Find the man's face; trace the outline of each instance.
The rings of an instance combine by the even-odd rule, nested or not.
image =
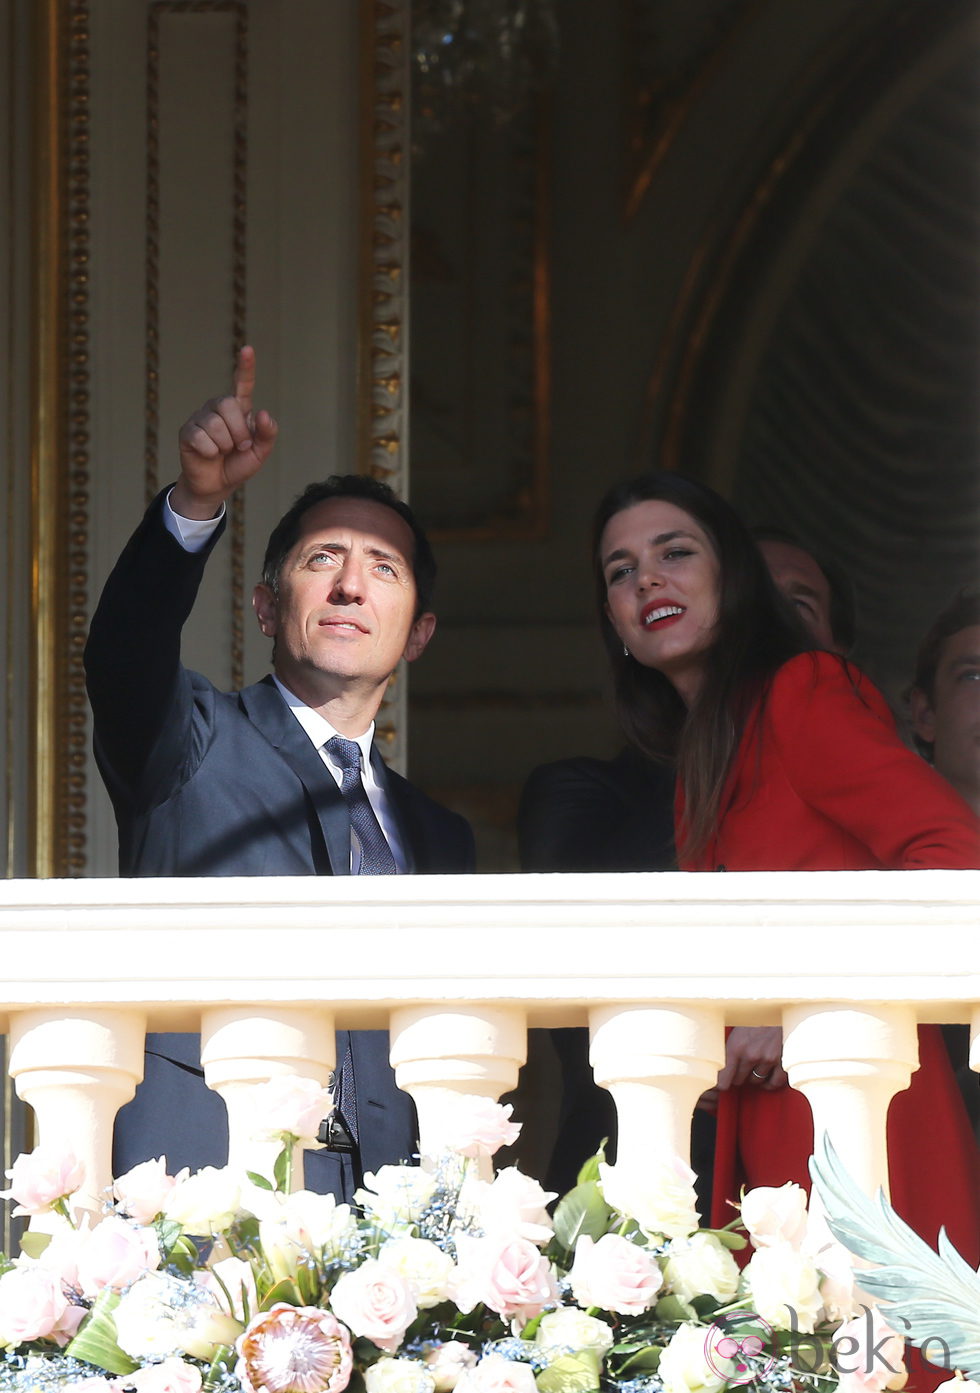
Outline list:
[[[831,596],[829,582],[820,567],[810,554],[796,545],[776,540],[761,540],[758,545],[775,584],[799,611],[801,618],[818,644],[827,650],[840,653],[845,652],[835,639],[831,626]]]
[[[948,638],[942,647],[931,699],[918,689],[912,689],[911,700],[914,729],[919,738],[933,745],[933,761],[936,769],[975,807],[980,797],[980,625],[964,628]]]
[[[275,638],[275,670],[282,683],[313,707],[348,691],[382,689],[403,656],[410,662],[422,653],[435,627],[435,617],[427,613],[415,618],[417,594],[412,565],[415,540],[409,525],[388,506],[369,499],[338,496],[315,505],[302,516],[298,540],[283,562],[277,596],[265,585],[256,586],[253,603],[263,633]]]

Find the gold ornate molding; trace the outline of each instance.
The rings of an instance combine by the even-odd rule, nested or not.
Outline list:
[[[361,153],[361,296],[359,372],[359,471],[387,481],[401,495],[406,491],[408,345],[406,336],[408,256],[409,90],[408,54],[410,21],[408,0],[366,0],[363,10]]]
[[[159,487],[159,334],[160,158],[160,22],[165,15],[229,14],[235,19],[231,236],[231,272],[232,290],[230,366],[235,362],[239,347],[246,342],[247,274],[246,250],[248,141],[248,13],[246,0],[154,0],[148,11],[146,85],[145,322],[144,457],[146,503],[154,497]],[[244,683],[244,605],[245,495],[240,489],[233,497],[229,506],[230,576],[230,685],[239,689]]]
[[[358,391],[358,471],[386,481],[402,498],[407,494],[407,413],[408,345],[406,337],[408,260],[409,73],[408,62],[410,15],[408,0],[362,0],[361,116],[360,283]],[[389,762],[404,768],[403,736],[406,713],[405,683],[395,676],[378,715],[377,733]]]
[[[36,85],[34,171],[38,257],[35,281],[34,420],[31,456],[34,573],[32,582],[34,727],[30,865],[33,876],[48,877],[82,873],[85,865],[86,703],[82,654],[86,631],[89,485],[89,14],[87,0],[50,0],[35,11]]]

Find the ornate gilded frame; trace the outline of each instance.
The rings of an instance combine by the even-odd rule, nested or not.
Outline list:
[[[87,564],[89,500],[89,342],[88,338],[89,222],[88,102],[89,98],[89,12],[87,0],[45,0],[34,8],[35,107],[34,112],[34,221],[37,251],[34,275],[34,316],[31,481],[33,568],[31,587],[32,631],[31,671],[33,692],[29,867],[32,876],[45,877],[79,874],[85,867],[86,701],[82,658],[87,616]]]

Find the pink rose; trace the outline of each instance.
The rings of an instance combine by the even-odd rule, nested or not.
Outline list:
[[[314,1080],[294,1075],[280,1075],[255,1088],[254,1099],[257,1127],[256,1136],[275,1137],[288,1133],[302,1141],[312,1142],[316,1139],[321,1123],[334,1110],[332,1093]]]
[[[580,1237],[576,1245],[574,1261],[569,1275],[576,1302],[583,1307],[596,1306],[603,1310],[626,1315],[639,1315],[655,1303],[663,1281],[660,1267],[649,1251],[616,1234],[608,1233],[596,1241],[586,1236]]]
[[[147,1365],[126,1376],[118,1382],[141,1393],[198,1393],[202,1385],[201,1369],[177,1357],[169,1357],[158,1363]]]
[[[59,1278],[40,1266],[30,1265],[12,1268],[0,1277],[0,1344],[13,1349],[26,1341],[49,1338],[64,1346],[76,1332],[79,1324],[87,1313],[85,1308],[72,1305],[66,1296]]]
[[[863,1313],[839,1327],[831,1344],[831,1363],[838,1376],[838,1393],[880,1393],[886,1389],[903,1389],[908,1376],[904,1363],[904,1340],[889,1327],[876,1308],[865,1307]]]
[[[103,1219],[86,1235],[77,1259],[78,1278],[83,1292],[91,1297],[105,1288],[121,1291],[129,1286],[146,1271],[156,1270],[160,1263],[159,1244],[154,1230],[136,1226],[120,1216],[110,1214]]]
[[[532,1367],[528,1364],[508,1359],[496,1353],[491,1353],[484,1356],[474,1368],[464,1372],[455,1385],[456,1393],[536,1393],[536,1384]]]
[[[521,1125],[509,1121],[513,1108],[511,1104],[503,1105],[483,1096],[466,1094],[455,1097],[440,1140],[444,1146],[466,1157],[492,1156],[502,1146],[514,1144],[520,1134]]]
[[[753,1245],[757,1248],[787,1241],[794,1249],[799,1249],[807,1231],[807,1196],[799,1185],[791,1182],[779,1187],[756,1187],[745,1194],[741,1202],[741,1216]]]
[[[85,1182],[84,1167],[71,1152],[49,1147],[38,1146],[32,1153],[21,1153],[6,1174],[11,1181],[10,1190],[0,1191],[0,1197],[16,1199],[18,1207],[13,1210],[14,1215],[35,1215],[49,1211],[58,1200],[74,1194]]]
[[[137,1165],[114,1182],[113,1190],[118,1205],[131,1218],[141,1224],[149,1224],[164,1211],[168,1199],[176,1186],[178,1177],[169,1176],[166,1171],[166,1157],[160,1157]],[[185,1169],[178,1178],[185,1179],[188,1173]]]
[[[341,1276],[331,1294],[330,1303],[335,1313],[350,1329],[355,1336],[363,1336],[373,1341],[378,1347],[392,1354],[397,1350],[406,1331],[416,1318],[418,1313],[414,1292],[401,1276],[374,1259],[368,1259],[358,1268]]]
[[[235,1371],[245,1393],[302,1393],[306,1390],[316,1390],[320,1393],[339,1393],[348,1386],[352,1369],[352,1355],[348,1331],[327,1311],[306,1307],[295,1308],[285,1303],[275,1303],[269,1311],[256,1314],[236,1343],[239,1360]]]
[[[525,1239],[505,1239],[490,1237],[464,1241],[462,1234],[457,1244],[462,1272],[456,1280],[493,1310],[506,1317],[512,1317],[525,1322],[558,1301],[557,1285],[549,1263],[532,1243]]]

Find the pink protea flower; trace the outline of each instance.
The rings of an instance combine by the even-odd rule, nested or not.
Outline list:
[[[349,1331],[329,1312],[307,1307],[296,1308],[284,1303],[275,1303],[269,1311],[257,1314],[235,1344],[240,1358],[236,1370],[245,1393],[340,1393],[348,1384],[353,1369]]]

